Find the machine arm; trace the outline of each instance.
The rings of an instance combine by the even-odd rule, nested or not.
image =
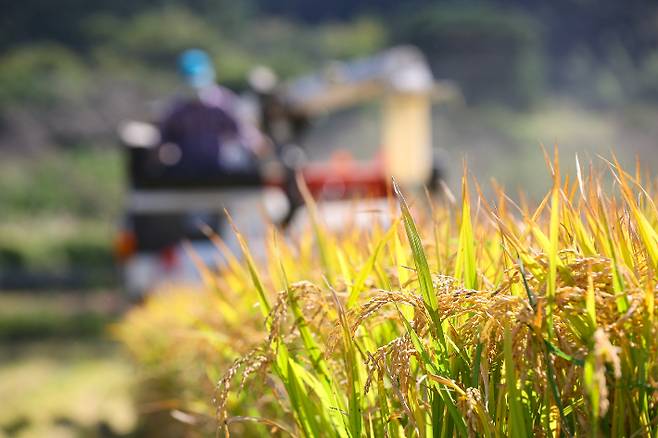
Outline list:
[[[334,62],[321,72],[304,76],[284,84],[283,96],[287,104],[298,113],[311,117],[323,113],[346,107],[391,93],[408,93],[429,95],[433,101],[452,99],[459,97],[458,87],[448,81],[435,82],[424,55],[414,46],[400,46],[389,49],[374,56],[346,62]]]

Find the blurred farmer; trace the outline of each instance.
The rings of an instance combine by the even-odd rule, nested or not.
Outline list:
[[[162,176],[176,181],[205,180],[212,182],[221,182],[232,185],[255,184],[259,181],[258,156],[263,153],[265,146],[264,138],[255,127],[241,122],[238,112],[238,98],[230,90],[215,84],[215,70],[210,58],[203,50],[191,49],[184,52],[179,59],[179,69],[186,82],[192,89],[194,93],[193,97],[175,103],[160,124],[161,138],[158,154],[159,160],[166,168]]]

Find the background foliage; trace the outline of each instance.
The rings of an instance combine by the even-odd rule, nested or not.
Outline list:
[[[19,121],[39,120],[44,127],[40,143],[65,145],[82,141],[99,142],[99,133],[108,136],[118,119],[148,114],[144,101],[164,95],[175,83],[175,58],[182,49],[198,46],[209,50],[217,60],[221,81],[238,88],[244,86],[245,74],[255,64],[267,64],[285,78],[317,67],[320,61],[364,55],[390,44],[411,43],[418,45],[428,56],[437,75],[455,80],[461,85],[469,102],[492,101],[524,107],[537,103],[548,94],[563,93],[577,97],[592,105],[618,105],[631,100],[653,101],[658,95],[657,6],[650,1],[634,0],[630,2],[561,0],[549,3],[495,0],[468,2],[414,0],[403,5],[389,1],[333,2],[323,5],[308,5],[304,2],[255,0],[236,2],[224,1],[159,0],[86,2],[78,0],[49,3],[31,0],[5,5],[0,23],[0,120],[4,121],[0,137],[1,146],[18,148],[16,139],[25,135]],[[62,123],[71,117],[56,118],[52,113],[74,115],[77,123]]]

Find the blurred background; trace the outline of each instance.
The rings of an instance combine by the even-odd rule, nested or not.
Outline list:
[[[219,83],[239,93],[246,90],[248,73],[255,65],[267,65],[283,80],[316,71],[332,61],[358,59],[399,44],[413,44],[423,52],[436,78],[453,81],[463,97],[432,108],[432,146],[438,151],[447,180],[454,189],[465,156],[472,172],[485,186],[492,177],[514,193],[518,188],[535,198],[544,194],[549,180],[540,146],[558,144],[567,166],[572,166],[574,152],[587,159],[614,150],[624,163],[633,163],[637,155],[650,172],[658,162],[658,6],[650,0],[457,1],[385,0],[310,2],[299,0],[62,0],[55,2],[26,0],[3,3],[0,24],[0,395],[0,436],[109,436],[136,433],[137,414],[129,392],[134,371],[106,335],[106,324],[113,322],[126,306],[113,258],[112,244],[121,215],[125,178],[124,161],[115,132],[122,120],[152,120],[181,88],[175,61],[182,51],[194,46],[206,50],[215,61]],[[338,148],[345,148],[365,159],[377,149],[381,116],[376,105],[365,104],[314,119],[307,140],[309,155],[322,161]]]

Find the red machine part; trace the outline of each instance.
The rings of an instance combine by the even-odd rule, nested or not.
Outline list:
[[[336,152],[328,162],[313,162],[305,164],[300,170],[302,176],[310,192],[314,199],[336,199],[385,197],[389,193],[388,180],[383,161],[379,155],[372,161],[356,161],[349,152],[341,150]],[[276,186],[282,186],[282,181],[270,181],[267,185]]]

